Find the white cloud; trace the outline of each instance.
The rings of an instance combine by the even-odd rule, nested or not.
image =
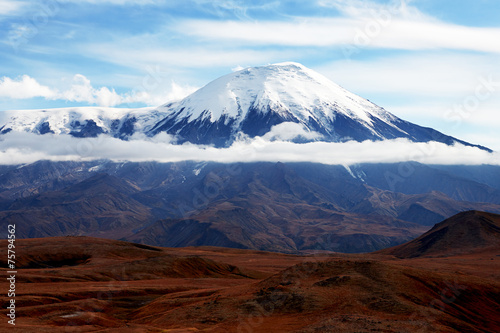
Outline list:
[[[59,93],[55,99],[59,99],[74,102],[85,102],[91,104],[102,106],[115,106],[123,103],[123,97],[116,93],[114,89],[109,89],[106,87],[102,87],[97,89],[92,86],[90,80],[80,74],[74,76],[72,85],[69,89]]]
[[[18,11],[24,6],[26,5],[26,1],[22,1],[4,0],[0,0],[0,15],[8,15],[14,13]]]
[[[319,0],[317,5],[324,7],[334,7],[346,16],[353,17],[369,17],[380,16],[381,13],[386,12],[390,13],[393,16],[416,20],[428,20],[431,18],[409,4],[413,1],[411,0],[393,0],[387,3],[380,3],[367,0]]]
[[[0,78],[0,97],[6,97],[14,99],[28,99],[38,97],[43,97],[48,99],[52,99],[56,96],[57,92],[50,88],[46,86],[39,84],[36,80],[32,78],[27,75],[23,75],[23,76],[17,79],[12,79],[8,77],[4,77]]]
[[[270,12],[274,7],[279,6],[280,1],[251,1],[253,2],[242,0],[220,0],[216,1],[210,0],[185,0],[186,2],[190,2],[199,9],[203,10],[207,13],[221,17],[227,16],[228,14],[233,15],[241,19],[249,19],[248,11],[254,9],[258,9]]]
[[[162,4],[166,2],[166,0],[58,0],[58,2],[65,3],[78,3],[101,4],[124,5],[158,5]]]
[[[156,138],[152,140],[142,139],[127,141],[102,136],[97,138],[79,139],[67,136],[43,135],[10,132],[0,138],[0,164],[11,164],[30,163],[41,159],[56,160],[87,160],[110,159],[114,161],[147,161],[172,162],[188,160],[211,161],[227,163],[234,162],[276,161],[287,162],[313,162],[326,164],[349,165],[360,163],[386,163],[412,161],[430,164],[489,164],[500,165],[500,153],[488,153],[479,149],[460,145],[452,146],[434,142],[426,143],[413,143],[403,139],[377,142],[366,141],[362,142],[332,143],[318,142],[301,144],[279,141],[270,142],[261,138],[238,142],[224,149],[187,144],[181,145],[172,145],[170,137]]]
[[[239,65],[230,69],[232,70],[230,71],[235,72],[240,71],[246,68],[244,67],[243,67]]]
[[[204,68],[219,67],[230,68],[238,65],[242,63],[249,64],[260,64],[289,59],[301,53],[297,51],[271,50],[259,50],[218,47],[211,45],[206,45],[205,47],[191,46],[179,48],[171,47],[162,47],[161,36],[153,38],[149,36],[139,36],[136,38],[119,40],[100,43],[84,44],[80,46],[80,50],[90,56],[116,64],[136,69],[146,66],[159,66],[162,68],[178,70],[182,68],[186,68],[190,70]]]
[[[150,87],[144,84],[136,90],[123,94],[119,94],[113,89],[105,87],[96,88],[92,86],[91,81],[80,73],[73,77],[72,82],[69,88],[61,91],[57,89],[42,85],[36,80],[28,75],[24,75],[20,78],[14,79],[7,77],[0,78],[0,97],[12,99],[29,99],[37,97],[41,97],[50,100],[62,100],[72,102],[81,102],[106,107],[126,104],[139,103],[155,106],[181,99],[198,89],[189,85],[183,86],[172,81],[169,90],[159,84]],[[150,90],[146,88],[157,88]]]
[[[446,52],[422,52],[418,54],[408,54],[387,56],[365,60],[355,60],[345,59],[327,63],[315,69],[335,82],[360,94],[365,93],[401,93],[407,95],[413,95],[441,97],[447,96],[458,97],[472,93],[482,78],[487,79],[493,76],[494,84],[500,83],[500,70],[498,66],[498,56],[481,54],[466,54]]]
[[[352,28],[356,23],[356,21],[342,18],[336,19],[312,19],[305,18],[301,19],[296,19],[291,22],[261,21],[250,22],[244,21],[220,21],[198,20],[186,20],[182,22],[176,27],[177,32],[200,37],[214,41],[228,40],[243,44],[250,43],[254,45],[259,44],[270,45],[293,46],[328,46],[342,44],[351,42]]]
[[[161,0],[58,0],[58,2],[65,3],[78,3],[101,4],[124,5],[164,5],[168,7],[174,7],[180,5],[175,3],[175,1]],[[252,6],[246,5],[244,1],[232,0],[220,0],[216,1],[208,0],[183,0],[187,3],[190,3],[194,6],[207,6],[211,7],[215,10],[233,10],[238,11],[244,13],[247,8],[252,8]],[[260,7],[266,7],[264,6],[257,6]]]
[[[426,15],[404,1],[387,6],[368,1],[352,1],[335,0],[331,1],[319,1],[322,5],[336,7],[343,16],[322,18],[314,17],[293,17],[288,21],[222,21],[193,19],[180,22],[176,27],[176,32],[215,41],[227,41],[238,42],[242,44],[296,46],[314,46],[319,47],[348,45],[365,48],[381,48],[407,50],[432,50],[437,49],[466,50],[496,53],[500,53],[500,44],[492,42],[500,39],[500,28],[487,28],[471,27],[442,22]]]
[[[167,92],[164,96],[162,93],[161,97],[162,101],[158,100],[156,101],[159,102],[152,105],[158,105],[162,103],[175,101],[180,100],[191,94],[200,88],[188,85],[184,85],[182,86],[172,81],[171,88],[169,92]]]
[[[290,141],[296,139],[304,138],[308,140],[313,140],[321,138],[321,134],[314,132],[307,131],[302,125],[297,123],[291,122],[284,122],[274,126],[273,125],[269,132],[264,135],[263,138],[268,141],[273,141],[277,140],[286,141]]]

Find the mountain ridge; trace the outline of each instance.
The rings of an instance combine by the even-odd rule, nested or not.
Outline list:
[[[347,252],[367,252],[402,243],[420,235],[433,225],[461,211],[474,209],[500,213],[500,191],[423,165],[415,164],[415,178],[423,182],[421,170],[426,170],[428,180],[445,176],[460,185],[462,202],[453,197],[442,183],[430,181],[431,186],[416,194],[408,194],[381,189],[376,180],[384,181],[384,171],[398,166],[386,165],[378,175],[366,172],[371,165],[360,165],[350,171],[342,166],[333,166],[310,163],[252,163],[230,164],[186,162],[170,163],[115,163],[107,161],[89,162],[39,162],[29,165],[0,168],[0,181],[4,184],[0,189],[0,226],[16,222],[19,226],[17,238],[71,235],[88,235],[131,240],[152,245],[172,246],[213,245],[291,252],[317,249]],[[481,197],[474,193],[490,189],[489,204],[474,200]]]
[[[409,258],[429,256],[434,256],[443,257],[461,254],[468,254],[494,248],[500,250],[500,215],[476,210],[472,210],[459,213],[437,224],[430,230],[419,237],[407,243],[399,245],[395,247],[379,251],[379,253],[395,255],[400,258]]]

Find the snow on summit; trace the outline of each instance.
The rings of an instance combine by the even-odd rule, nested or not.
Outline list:
[[[320,74],[298,63],[286,62],[265,66],[247,68],[224,76],[215,80],[186,98],[174,107],[178,110],[184,108],[183,114],[189,117],[190,121],[202,116],[209,117],[211,121],[216,121],[223,115],[241,120],[245,118],[249,110],[253,108],[263,111],[271,109],[277,112],[290,111],[298,120],[307,121],[310,116],[319,121],[336,117],[333,110],[371,125],[370,114],[379,118],[387,117],[386,113],[372,103],[358,96],[347,91]]]

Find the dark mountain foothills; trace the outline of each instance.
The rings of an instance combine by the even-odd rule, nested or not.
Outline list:
[[[263,163],[229,164],[185,162],[167,163],[56,162],[41,161],[30,165],[0,167],[0,223],[4,237],[7,224],[17,224],[17,238],[29,238],[74,235],[127,240],[150,245],[176,247],[205,245],[295,253],[307,250],[324,250],[340,252],[369,252],[401,244],[420,235],[436,223],[462,211],[479,210],[500,213],[500,191],[494,178],[490,185],[479,176],[481,168],[464,166],[451,168],[428,166],[416,163],[376,165],[357,165],[349,168],[308,163]],[[491,174],[500,171],[499,167],[485,166]]]
[[[249,250],[209,247],[164,248],[120,241],[86,237],[56,237],[16,240],[16,250],[18,254],[16,282],[16,331],[26,332],[325,332],[500,332],[500,304],[499,215],[476,211],[468,211],[454,216],[436,225],[431,231],[404,245],[375,253],[351,254],[312,252],[308,255],[295,255]],[[7,271],[7,241],[0,242],[0,270]],[[0,296],[4,317],[9,300],[5,294]],[[0,325],[5,331],[11,329],[4,319]],[[2,280],[0,288],[8,289],[8,281]]]
[[[484,251],[489,249],[500,250],[500,215],[477,211],[468,211],[453,216],[436,225],[430,230],[421,236],[407,243],[388,249],[383,249],[380,253],[390,254],[402,258],[408,258],[426,256],[446,256]]]

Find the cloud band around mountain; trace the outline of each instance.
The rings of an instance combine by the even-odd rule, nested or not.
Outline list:
[[[244,162],[310,162],[337,165],[351,165],[359,163],[388,163],[414,161],[426,164],[435,164],[452,165],[456,164],[471,165],[489,164],[500,165],[500,153],[491,153],[472,147],[468,147],[458,144],[451,146],[436,142],[414,143],[404,139],[359,142],[351,141],[340,143],[316,142],[300,144],[282,141],[269,141],[259,137],[236,142],[228,148],[216,148],[191,144],[176,145],[172,143],[172,137],[162,133],[152,138],[135,137],[128,141],[104,136],[93,138],[76,138],[66,135],[19,133],[11,132],[0,137],[0,165],[12,165],[32,163],[41,160],[64,161],[83,161],[107,159],[118,162],[122,161],[141,162],[145,161],[172,162],[191,160],[227,163]]]

